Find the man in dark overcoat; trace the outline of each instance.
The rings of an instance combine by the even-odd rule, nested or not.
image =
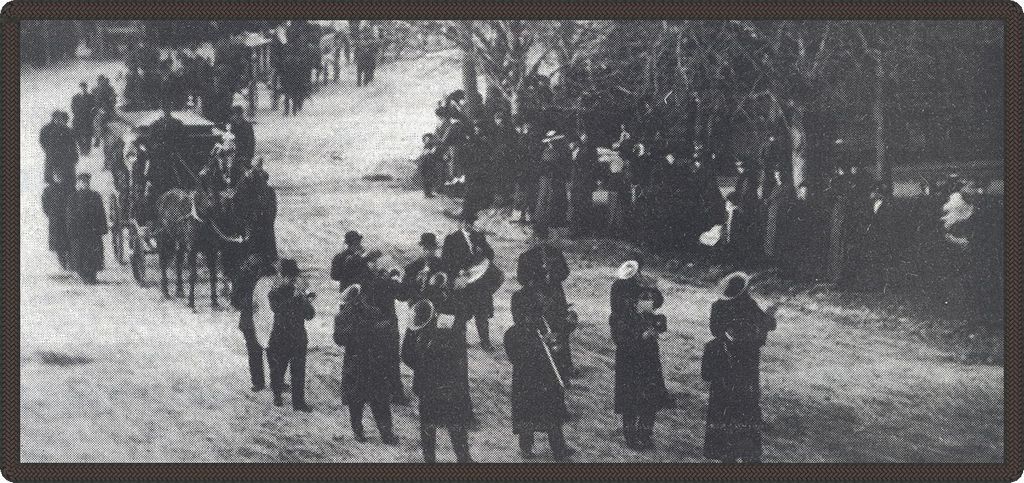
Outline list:
[[[80,82],[81,91],[74,96],[71,101],[72,121],[72,128],[79,151],[81,155],[88,156],[91,151],[94,124],[93,123],[96,110],[96,99],[89,91],[87,82]]]
[[[41,129],[39,140],[45,155],[44,182],[53,183],[53,173],[59,171],[64,182],[71,183],[75,176],[75,170],[78,159],[78,154],[74,134],[67,125],[69,117],[65,111],[55,111],[52,115],[52,120]]]
[[[735,165],[737,176],[737,181],[734,191],[737,195],[737,199],[738,205],[746,211],[756,213],[760,199],[758,191],[758,181],[756,173],[747,169],[747,164],[740,160],[736,160]]]
[[[489,207],[493,198],[494,169],[498,167],[493,164],[492,146],[490,136],[485,130],[484,121],[476,119],[473,126],[473,134],[467,143],[466,148],[468,155],[465,170],[466,179],[465,194],[463,205],[463,212],[475,214]]]
[[[570,337],[577,324],[574,314],[570,313],[563,285],[569,274],[568,266],[563,251],[549,241],[549,230],[539,227],[534,230],[534,240],[531,247],[519,256],[517,262],[517,280],[524,286],[533,286],[545,293],[552,300],[554,309],[547,322],[560,349],[553,354],[564,377],[570,377],[578,375],[573,363],[570,345]]]
[[[275,274],[276,270],[273,264],[256,257],[252,257],[246,260],[232,286],[231,301],[232,306],[239,310],[239,329],[242,333],[246,345],[252,392],[262,391],[266,386],[265,371],[264,366],[266,358],[266,352],[258,340],[255,327],[253,298],[256,285],[261,277]]]
[[[363,237],[359,232],[353,230],[346,232],[344,239],[347,248],[333,258],[331,268],[331,278],[339,283],[339,291],[342,292],[352,284],[363,282],[369,274],[368,264],[365,259],[366,251],[362,244]]]
[[[537,202],[534,214],[533,225],[554,228],[565,226],[568,201],[567,194],[567,184],[571,169],[568,150],[564,144],[564,135],[552,130],[548,132],[543,141],[546,145],[541,157],[537,195]]]
[[[437,314],[430,300],[419,300],[413,307],[413,317],[403,341],[402,359],[413,371],[413,392],[419,397],[419,409],[421,444],[425,463],[436,462],[436,432],[439,427],[447,428],[458,463],[471,462],[467,429],[472,419],[472,409],[465,403],[469,400],[468,387],[460,382],[460,375],[466,372],[465,339],[460,333],[452,328],[438,328]]]
[[[65,270],[69,269],[69,243],[67,235],[67,208],[69,200],[73,194],[74,189],[70,183],[63,179],[61,173],[54,172],[54,183],[49,183],[43,191],[41,203],[44,213],[48,219],[48,246],[57,256],[61,269]]]
[[[390,373],[392,402],[398,404],[408,404],[409,400],[404,391],[400,375],[400,335],[395,304],[397,300],[404,299],[401,281],[401,274],[396,270],[388,272],[380,265],[381,251],[374,248],[364,257],[370,274],[361,281],[363,294],[368,303],[378,309],[388,324],[382,335],[388,340],[384,352],[383,365],[380,369]]]
[[[802,183],[785,219],[781,245],[781,274],[784,278],[800,281],[815,281],[822,273],[822,261],[827,230],[820,198],[812,193],[807,183]]]
[[[793,190],[792,185],[784,176],[780,168],[773,170],[773,180],[771,192],[765,197],[761,219],[763,223],[763,249],[762,253],[768,262],[777,264],[780,260],[784,231],[784,225],[786,224],[793,198]]]
[[[423,191],[425,199],[434,197],[434,190],[437,186],[440,179],[441,163],[441,155],[438,150],[436,138],[433,133],[426,133],[422,136],[423,148],[417,162]]]
[[[66,218],[67,226],[67,234],[70,251],[70,267],[79,274],[83,281],[89,284],[96,284],[96,273],[104,268],[104,260],[102,238],[108,231],[107,219],[101,196],[90,188],[91,176],[87,173],[80,173],[77,179],[76,190],[71,196],[68,202]]]
[[[566,445],[563,427],[568,418],[564,389],[557,367],[549,357],[545,345],[550,343],[543,334],[545,328],[542,318],[545,311],[550,309],[549,299],[537,286],[529,285],[519,290],[511,297],[511,310],[514,324],[504,335],[504,347],[513,369],[510,397],[513,432],[518,435],[520,452],[523,459],[534,459],[533,445],[535,432],[546,432],[553,455],[556,460],[566,460],[576,450]]]
[[[515,178],[517,204],[520,211],[520,222],[525,223],[532,220],[536,204],[538,184],[540,173],[539,168],[544,148],[541,138],[535,130],[533,121],[525,118],[521,124],[521,131],[518,137],[516,150],[518,171]]]
[[[454,281],[460,272],[473,266],[481,256],[493,262],[494,252],[483,233],[476,231],[474,227],[476,216],[472,213],[464,213],[458,230],[446,236],[442,248],[442,263],[450,281]],[[455,327],[464,330],[470,318],[474,318],[482,349],[492,350],[489,334],[489,319],[494,316],[493,295],[485,291],[473,290],[461,295],[460,300],[455,300]]]
[[[292,406],[294,410],[307,412],[311,410],[305,400],[305,370],[308,340],[305,322],[315,317],[315,311],[310,302],[313,294],[307,292],[309,283],[299,279],[300,272],[295,261],[291,259],[282,259],[281,264],[281,283],[271,290],[268,295],[270,307],[274,314],[274,321],[267,349],[270,368],[270,381],[274,396],[274,405],[283,406],[282,394],[284,387],[283,376],[290,365]]]
[[[894,268],[896,264],[896,254],[900,252],[907,237],[902,235],[910,231],[903,228],[901,219],[892,204],[888,187],[881,183],[872,189],[863,214],[863,232],[856,250],[857,269],[856,288],[866,291],[885,291],[893,279]]]

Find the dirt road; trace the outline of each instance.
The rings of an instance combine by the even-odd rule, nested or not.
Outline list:
[[[21,241],[22,461],[114,462],[241,461],[391,462],[420,460],[415,407],[394,407],[400,446],[383,446],[372,429],[365,445],[352,441],[347,413],[338,396],[342,353],[329,338],[338,292],[326,272],[346,230],[358,229],[397,266],[414,257],[419,233],[429,230],[441,235],[455,228],[437,200],[425,200],[408,182],[421,133],[433,128],[432,106],[444,91],[457,87],[458,65],[444,55],[381,67],[374,85],[356,90],[351,75],[317,93],[295,119],[264,111],[256,119],[257,152],[264,157],[279,198],[278,235],[280,251],[311,270],[318,314],[311,322],[307,397],[315,411],[306,414],[272,406],[268,392],[251,394],[236,312],[205,309],[194,315],[181,300],[162,300],[157,289],[140,289],[109,254],[101,285],[86,287],[60,273],[46,246],[46,223],[40,209],[42,159],[37,132],[54,108],[66,108],[79,79],[115,71],[114,65],[83,64],[72,71],[24,71],[22,78]],[[877,316],[835,307],[790,302],[780,312],[779,328],[763,352],[766,460],[882,462],[1002,461],[1002,367],[961,365],[941,349],[836,320]],[[614,244],[595,240],[567,247],[572,273],[565,286],[584,323],[575,342],[584,377],[568,399],[575,418],[566,430],[571,444],[580,449],[577,461],[700,461],[706,390],[699,378],[700,349],[708,338],[707,312],[716,294],[662,278],[670,330],[662,339],[662,355],[669,389],[679,397],[679,408],[661,413],[654,432],[658,451],[639,456],[621,448],[618,418],[611,412],[612,353],[606,321]],[[481,352],[471,331],[470,357],[473,399],[482,426],[470,436],[477,461],[518,461],[507,400],[510,369],[502,351]],[[499,264],[510,274],[526,239],[521,230],[503,223],[491,227]],[[499,292],[491,339],[498,341],[510,322],[507,303],[516,283],[509,281]],[[101,159],[97,153],[80,163],[80,169],[100,173]],[[369,183],[362,177],[376,173],[392,174],[395,182]],[[441,437],[441,459],[453,459],[446,438]],[[95,182],[102,191],[107,181],[102,173]],[[541,437],[538,450],[546,457],[547,449]]]

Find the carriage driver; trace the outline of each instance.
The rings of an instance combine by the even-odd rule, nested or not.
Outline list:
[[[147,227],[156,217],[156,201],[160,196],[171,188],[172,175],[167,164],[157,159],[153,153],[151,131],[148,126],[140,126],[138,137],[133,141],[129,151],[129,157],[135,158],[132,163],[131,174],[132,197],[134,209],[134,215],[140,227]]]
[[[217,191],[236,187],[239,181],[244,174],[245,168],[237,159],[238,152],[234,134],[231,130],[231,125],[227,124],[227,128],[221,137],[221,141],[214,146],[208,163],[200,171],[198,175],[206,188]]]

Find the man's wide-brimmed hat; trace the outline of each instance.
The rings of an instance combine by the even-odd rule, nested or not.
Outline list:
[[[617,278],[621,280],[627,280],[633,278],[638,273],[639,269],[639,262],[635,260],[629,260],[620,265],[617,271]]]
[[[417,331],[433,323],[436,318],[436,312],[433,303],[428,300],[421,300],[412,307],[413,316],[408,328],[411,331]]]
[[[748,291],[752,276],[746,272],[740,271],[736,271],[726,276],[719,284],[719,290],[721,293],[720,300],[732,300],[742,295]]]
[[[554,130],[549,130],[543,140],[544,143],[552,142],[552,141],[564,139],[565,136],[561,134]]]
[[[436,236],[434,233],[423,233],[420,238],[419,245],[426,248],[437,248],[438,244]]]
[[[347,232],[344,237],[345,243],[350,245],[359,241],[363,239],[362,235],[357,231],[353,230]]]

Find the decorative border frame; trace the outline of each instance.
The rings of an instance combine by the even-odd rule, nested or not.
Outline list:
[[[19,206],[20,180],[9,171],[2,179],[3,257],[2,330],[0,365],[2,369],[2,448],[0,472],[11,481],[42,480],[324,480],[535,480],[542,479],[605,480],[757,479],[766,480],[991,480],[1012,481],[1020,477],[1024,464],[1021,417],[1022,367],[1021,283],[1022,185],[1022,48],[1024,11],[1011,1],[835,1],[788,0],[777,2],[704,1],[697,3],[616,0],[588,3],[553,0],[492,1],[444,0],[427,2],[375,1],[202,1],[192,0],[83,2],[20,0],[6,4],[0,13],[3,100],[0,106],[4,162],[13,164],[20,157],[19,56],[19,21],[33,19],[212,19],[363,18],[367,19],[486,18],[548,19],[570,16],[591,19],[697,18],[714,19],[736,18],[996,20],[1004,21],[1005,89],[1005,171],[1006,231],[1005,284],[1004,457],[1003,464],[772,464],[750,465],[691,464],[526,464],[522,463],[457,465],[391,464],[34,464],[20,463],[20,292],[9,288],[20,284],[19,267],[10,261],[19,259]]]

